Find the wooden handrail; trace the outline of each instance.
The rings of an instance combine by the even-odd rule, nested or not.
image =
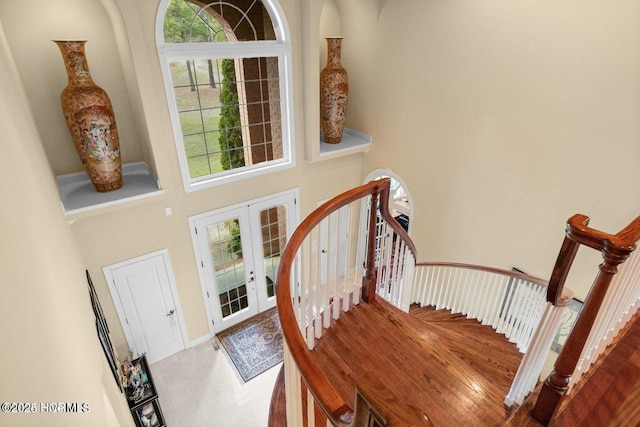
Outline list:
[[[588,294],[571,333],[568,337],[550,375],[544,383],[531,416],[544,425],[548,425],[562,398],[568,390],[570,381],[595,320],[613,277],[617,272],[617,267],[626,260],[636,247],[636,243],[640,238],[640,216],[615,235],[606,233],[588,227],[589,218],[579,214],[569,218],[565,237],[552,274],[549,286],[548,299],[551,302],[557,301],[578,249],[582,245],[601,251],[604,260]]]
[[[379,208],[382,218],[385,219],[401,240],[403,240],[416,259],[417,257],[417,251],[414,243],[406,231],[392,215],[389,209],[388,201],[390,197],[390,185],[384,184],[381,189],[381,194],[379,198],[380,204]],[[385,177],[385,180],[389,180],[390,184],[390,179]]]
[[[616,265],[622,263],[635,248],[635,244],[640,238],[640,216],[615,235],[608,234],[592,228],[588,227],[589,217],[578,213],[568,220],[566,234],[549,282],[548,301],[555,305],[562,292],[565,282],[580,245],[586,246],[600,251],[609,258],[620,258]]]
[[[292,307],[291,284],[292,267],[299,249],[307,236],[313,228],[320,224],[322,220],[346,205],[369,196],[372,196],[373,203],[370,209],[376,214],[376,201],[379,206],[380,214],[399,237],[404,240],[411,251],[415,254],[415,246],[403,228],[391,215],[388,208],[388,199],[390,192],[390,179],[386,178],[377,181],[373,181],[343,193],[331,199],[320,206],[302,221],[290,238],[282,254],[277,276],[278,287],[277,298],[277,305],[284,337],[292,357],[308,389],[313,395],[317,403],[333,424],[340,427],[353,427],[354,419],[354,409],[345,402],[332,385],[321,370],[312,362],[307,344],[297,328],[297,321]],[[370,273],[375,277],[374,265],[375,261],[370,257],[366,261],[368,277]]]
[[[438,266],[456,268],[462,268],[483,271],[491,273],[495,273],[506,276],[523,279],[547,288],[548,282],[545,280],[540,278],[516,271],[507,270],[472,264],[468,264],[453,262],[417,262],[415,266]]]
[[[375,244],[376,234],[375,235],[378,211],[383,219],[387,222],[394,232],[407,246],[409,250],[415,257],[417,252],[414,244],[403,227],[397,222],[390,212],[388,202],[390,195],[390,179],[385,178],[389,183],[381,186],[380,190],[380,194],[372,194],[371,198],[370,206],[378,206],[378,209],[369,209],[369,225],[366,260],[366,273],[364,278],[363,276],[362,298],[365,302],[372,303],[375,299],[375,290],[377,279],[375,256],[376,246]]]

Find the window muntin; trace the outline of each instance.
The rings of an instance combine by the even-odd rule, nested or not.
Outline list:
[[[171,0],[165,14],[164,33],[164,43],[212,42],[243,41],[276,40],[276,36],[270,15],[261,0],[246,0],[216,1],[198,4],[185,0]]]
[[[238,175],[249,176],[293,166],[293,147],[290,141],[292,123],[291,118],[290,47],[280,24],[274,28],[272,18],[260,0],[215,1],[199,6],[186,0],[165,0],[166,10],[163,20],[159,52],[163,60],[163,68],[185,187],[187,191],[236,179]],[[273,2],[266,0],[267,4],[273,8]]]
[[[278,92],[279,78],[262,77],[261,72],[271,60],[277,71],[277,58],[271,57],[254,58],[169,61],[173,93],[176,100],[176,109],[190,178],[194,179],[230,170],[283,159],[281,123],[279,119],[280,99],[270,95]],[[245,69],[257,70],[256,78],[246,79]],[[222,73],[225,68],[234,68],[233,72]]]

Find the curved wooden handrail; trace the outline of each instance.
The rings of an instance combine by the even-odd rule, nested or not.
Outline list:
[[[551,286],[549,281],[523,273],[515,271],[501,269],[479,265],[451,262],[417,262],[415,266],[435,266],[470,269],[503,275],[515,278],[519,278],[538,285],[542,287],[547,287]],[[560,307],[565,307],[569,305],[574,294],[571,290],[565,289],[563,288],[559,297],[554,300],[553,305]]]
[[[385,178],[380,180],[370,182],[361,186],[343,193],[324,203],[303,220],[289,240],[282,254],[277,276],[278,287],[277,298],[277,305],[284,337],[294,360],[308,389],[314,396],[317,403],[334,425],[341,427],[350,427],[353,420],[354,409],[345,402],[332,385],[321,370],[312,362],[307,345],[297,326],[297,321],[291,303],[291,270],[297,253],[305,238],[311,230],[332,213],[349,204],[365,197],[380,195],[380,214],[406,243],[411,251],[415,254],[415,246],[403,228],[391,215],[388,209],[388,198],[390,191],[390,178]]]
[[[520,374],[520,380],[525,379],[528,388],[532,376],[540,373],[531,374],[537,368],[541,350],[540,340],[546,339],[553,325],[545,322],[540,332],[540,322],[547,309],[546,295],[547,291],[547,282],[542,279],[519,272],[478,265],[450,262],[420,262],[415,265],[415,275],[412,292],[413,297],[412,302],[422,305],[430,305],[437,309],[447,309],[454,313],[462,313],[468,318],[472,318],[491,326],[497,333],[504,334],[509,341],[515,344],[522,353],[529,353],[529,348],[534,348],[534,355],[528,355],[528,363]],[[568,306],[573,294],[569,292],[558,301],[557,309]],[[519,397],[524,387],[520,384],[514,384]]]
[[[561,307],[569,303],[571,296],[563,293],[565,281],[581,244],[601,252],[604,260],[573,328],[558,358],[551,374],[544,384],[533,412],[534,417],[544,424],[548,423],[562,395],[566,392],[569,381],[599,310],[603,299],[619,264],[623,263],[636,248],[636,244],[640,239],[640,216],[616,234],[608,234],[589,227],[589,218],[579,214],[568,219],[565,236],[549,282],[523,273],[470,264],[446,262],[418,262],[415,266],[458,268],[471,269],[521,279],[546,288],[546,298],[549,303]],[[391,215],[388,206],[390,190],[390,178],[365,184],[335,197],[323,204],[309,215],[298,227],[291,237],[282,254],[277,276],[278,288],[277,296],[278,308],[284,337],[291,355],[304,382],[319,406],[333,425],[340,427],[353,427],[356,422],[354,408],[347,403],[312,360],[308,345],[300,331],[292,304],[291,285],[292,268],[299,250],[310,232],[332,213],[351,203],[371,196],[369,224],[374,224],[378,215],[384,219],[392,230],[405,244],[416,259],[416,248],[404,229]],[[369,234],[368,252],[365,261],[366,270],[361,293],[370,297],[376,291],[367,290],[376,274],[373,253],[373,233],[371,228]]]
[[[640,216],[615,235],[610,234],[588,227],[589,219],[586,215],[578,214],[570,218],[568,222],[567,231],[571,238],[577,242],[601,251],[612,248],[626,252],[633,249],[640,236]]]
[[[414,243],[405,230],[395,218],[390,214],[388,201],[390,196],[390,178],[386,178],[383,180],[389,180],[389,185],[383,185],[381,189],[381,194],[379,200],[384,203],[380,203],[380,211],[381,215],[389,224],[393,230],[406,244],[414,256],[414,258],[417,258],[417,251]]]
[[[626,242],[636,242],[640,241],[640,216],[639,216],[634,220],[622,230],[615,235]]]
[[[452,262],[417,262],[415,266],[437,266],[469,269],[482,271],[523,279],[544,287],[548,286],[548,282],[546,280],[520,272],[501,269],[478,265]]]

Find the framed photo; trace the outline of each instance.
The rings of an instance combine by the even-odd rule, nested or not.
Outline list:
[[[132,410],[135,422],[137,427],[162,427],[166,425],[159,405],[157,399],[153,399]]]
[[[558,330],[551,346],[551,350],[557,353],[560,353],[566,340],[574,325],[582,307],[583,302],[577,299],[573,298],[570,303],[566,308],[562,316]]]
[[[149,399],[157,397],[155,386],[152,379],[145,355],[127,363],[123,364],[122,369],[126,384],[125,393],[130,407],[133,408]]]

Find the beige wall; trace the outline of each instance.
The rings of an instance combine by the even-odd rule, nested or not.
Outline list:
[[[272,175],[187,194],[183,190],[155,45],[155,24],[158,0],[64,0],[53,5],[37,0],[28,14],[14,2],[0,2],[0,15],[21,76],[53,174],[80,171],[59,106],[59,92],[66,83],[62,61],[51,38],[87,38],[88,61],[95,81],[109,92],[116,111],[125,161],[146,160],[157,173],[166,194],[151,201],[81,216],[70,227],[83,258],[81,269],[90,269],[119,349],[127,346],[101,270],[104,266],[164,248],[169,250],[189,339],[196,340],[209,333],[187,220],[189,216],[299,186],[303,216],[318,202],[358,184],[372,168],[389,167],[405,180],[416,204],[413,234],[423,260],[454,260],[508,268],[514,266],[547,278],[561,242],[565,219],[578,211],[594,217],[593,226],[615,232],[640,211],[639,191],[629,184],[640,180],[637,160],[640,156],[639,35],[634,30],[639,4],[626,0],[613,7],[600,1],[523,2],[495,1],[486,2],[334,0],[330,2],[282,1],[292,32],[294,62],[296,168]],[[374,142],[370,153],[310,164],[305,159],[306,142],[317,140],[317,70],[325,64],[322,36],[343,31],[343,61],[350,75],[349,127],[371,134]],[[583,297],[593,272],[584,270],[578,274],[572,287]],[[53,177],[43,178],[53,193]],[[165,207],[171,207],[174,215],[164,216]]]
[[[577,212],[592,217],[592,226],[615,233],[640,213],[640,168],[640,33],[636,30],[640,3],[630,0],[611,3],[599,1],[516,1],[498,0],[478,2],[397,0],[380,2],[336,0],[344,29],[343,60],[351,78],[350,126],[373,134],[374,147],[366,158],[363,174],[377,167],[389,167],[405,180],[417,204],[414,236],[422,259],[459,261],[509,268],[515,266],[547,279],[562,241],[565,220]],[[570,283],[579,297],[584,297],[600,258],[594,253],[588,270],[580,268]]]
[[[184,193],[155,44],[155,22],[159,1],[109,0],[66,0],[54,10],[43,1],[35,9],[35,16],[27,16],[19,7],[0,3],[0,15],[12,24],[9,40],[12,51],[20,52],[16,58],[34,115],[45,118],[38,130],[49,137],[43,142],[55,174],[79,171],[81,167],[73,150],[59,105],[59,94],[66,82],[62,59],[51,39],[62,38],[87,39],[88,60],[94,80],[108,92],[114,105],[119,128],[123,122],[126,128],[121,134],[121,145],[136,152],[123,161],[146,160],[157,173],[165,195],[150,201],[83,215],[72,220],[71,229],[83,255],[84,265],[91,273],[112,330],[113,339],[119,351],[125,352],[127,345],[101,269],[105,266],[164,248],[169,251],[189,340],[196,340],[208,334],[209,330],[188,223],[189,216],[300,186],[301,213],[306,214],[321,200],[357,185],[361,178],[361,156],[357,155],[323,164],[308,164],[305,160],[305,128],[301,101],[296,103],[295,118],[297,167],[286,171],[198,192]],[[297,1],[282,1],[293,37],[295,90],[299,101],[303,89],[300,34],[300,9]],[[39,28],[23,49],[22,28],[32,26],[35,18]],[[46,82],[39,81],[41,67],[46,65],[49,71]],[[173,215],[165,216],[165,207],[172,208]],[[50,150],[64,160],[51,159]],[[50,16],[58,19],[49,25]]]
[[[114,40],[114,32],[107,13],[98,0],[83,1],[63,0],[52,2],[37,0],[27,12],[19,2],[0,2],[0,13],[8,42],[20,72],[39,133],[51,167],[56,175],[82,171],[82,165],[73,147],[60,105],[60,93],[67,83],[67,78],[60,52],[52,40],[87,40],[86,48],[89,67],[95,83],[107,91],[113,104],[121,142],[121,155],[125,163],[143,160],[142,154],[121,65],[121,60]]]
[[[118,389],[104,357],[95,329],[95,317],[91,308],[83,261],[74,238],[60,210],[51,169],[27,104],[26,97],[0,24],[0,83],[3,96],[0,105],[0,120],[2,151],[0,158],[0,234],[2,238],[0,249],[0,320],[0,377],[2,381],[2,402],[33,403],[35,413],[0,413],[0,426],[30,426],[37,425],[60,426],[134,426],[125,399]],[[78,404],[78,413],[42,413],[40,403]],[[86,402],[88,413],[80,411]]]

